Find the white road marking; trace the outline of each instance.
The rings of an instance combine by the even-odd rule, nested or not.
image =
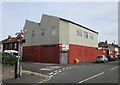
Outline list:
[[[55,64],[44,63],[34,63],[32,64],[36,64],[47,65],[57,65]]]
[[[55,70],[55,72],[58,72],[58,70]]]
[[[52,74],[55,75],[59,73],[57,73]]]
[[[63,72],[65,69],[66,68],[62,68]]]
[[[57,69],[60,70],[62,69]]]
[[[53,69],[45,68],[43,68],[41,69],[39,70],[51,70]]]
[[[119,67],[120,66],[117,66],[115,67],[109,70],[113,70]]]
[[[59,73],[63,71],[60,71],[62,70],[58,71]]]
[[[54,76],[55,75],[51,75],[49,76],[50,78]]]
[[[105,73],[103,72],[100,73],[95,75],[89,78],[83,80],[77,83],[82,83],[89,80],[101,75]]]
[[[48,74],[51,75],[55,72],[51,72],[51,73]]]
[[[69,69],[67,66],[66,69]]]

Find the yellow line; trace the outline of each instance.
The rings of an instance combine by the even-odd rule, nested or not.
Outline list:
[[[42,83],[51,79],[48,75],[41,74],[39,73],[26,70],[22,70],[23,73],[26,73],[35,75],[45,77],[45,80],[38,82],[36,83]]]

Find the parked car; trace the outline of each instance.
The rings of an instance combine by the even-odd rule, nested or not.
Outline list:
[[[120,61],[120,55],[117,55],[117,56]]]
[[[108,58],[104,55],[100,55],[96,57],[96,62],[107,62],[108,60]]]
[[[113,56],[109,55],[105,56],[108,58],[108,61],[113,61]]]
[[[116,55],[114,56],[115,60],[115,61],[119,60],[118,56]]]
[[[108,58],[108,61],[116,61],[116,57],[111,55],[107,55],[106,57]]]
[[[5,50],[4,53],[8,53],[12,55],[16,55],[14,56],[18,57],[18,51],[12,50]],[[19,58],[20,58],[20,57],[19,56]]]

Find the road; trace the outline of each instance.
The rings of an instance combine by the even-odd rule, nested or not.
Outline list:
[[[88,85],[88,83],[92,85],[93,85],[93,83],[97,85],[100,83],[109,83],[108,85],[118,85],[118,80],[120,77],[118,70],[119,68],[119,64],[118,64],[120,61],[112,61],[114,62],[100,63],[92,63],[88,62],[76,64],[69,64],[65,65],[53,64],[42,63],[28,62],[22,62],[23,70],[23,76],[18,79],[12,79],[4,81],[3,83],[15,83],[15,85],[17,85],[19,83],[26,83],[31,84],[29,83],[36,85],[42,85],[41,82],[44,85],[48,84],[49,85],[48,83],[52,83],[52,85],[56,84],[57,85],[62,84],[60,83],[69,84],[67,85],[71,84],[76,85],[76,84],[81,85],[81,84],[83,85],[87,83]],[[105,85],[107,84],[103,84]],[[113,84],[110,84],[111,83]]]
[[[75,66],[77,67],[73,68],[63,71],[52,77],[47,81],[43,83],[118,83],[118,72],[119,66],[118,61],[112,61],[114,62],[100,63],[93,63],[79,64]]]

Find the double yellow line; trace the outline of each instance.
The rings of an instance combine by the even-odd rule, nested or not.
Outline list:
[[[32,74],[32,75],[41,76],[45,78],[43,81],[36,82],[38,83],[42,83],[51,79],[52,78],[47,75],[41,74],[39,73],[26,70],[22,70],[23,73]]]

